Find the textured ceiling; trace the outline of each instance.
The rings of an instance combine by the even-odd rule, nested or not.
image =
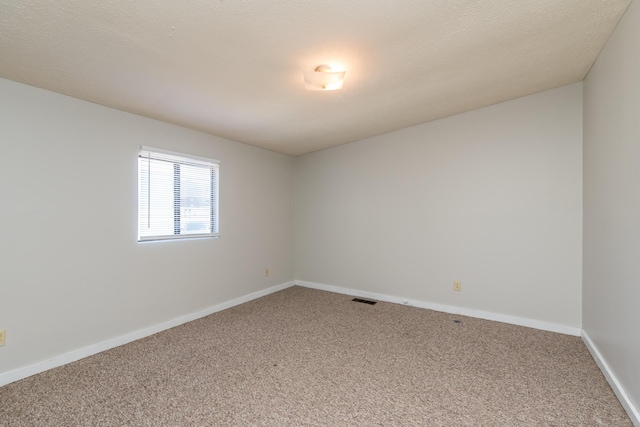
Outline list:
[[[107,106],[177,124],[241,142],[292,155],[303,154],[582,80],[631,0],[265,0],[0,0],[0,76]],[[343,91],[321,92],[304,90],[303,71],[325,64],[342,66],[347,72]]]

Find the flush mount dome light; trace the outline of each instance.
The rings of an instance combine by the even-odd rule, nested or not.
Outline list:
[[[305,89],[310,90],[335,90],[342,89],[346,71],[332,71],[331,67],[327,65],[321,65],[316,67],[314,71],[304,71]]]

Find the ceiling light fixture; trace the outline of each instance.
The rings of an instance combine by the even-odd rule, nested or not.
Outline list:
[[[313,71],[304,71],[305,90],[335,90],[342,89],[346,71],[333,71],[331,67],[327,65],[320,65]]]

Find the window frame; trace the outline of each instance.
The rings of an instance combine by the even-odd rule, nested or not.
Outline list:
[[[141,145],[138,155],[138,166],[137,175],[138,179],[137,198],[137,226],[138,242],[199,239],[220,237],[219,226],[219,197],[220,161],[215,159]],[[141,203],[143,203],[142,190],[142,159],[161,161],[173,164],[174,169],[173,203],[173,234],[158,234],[141,236],[141,231],[143,224],[141,217]],[[181,234],[180,221],[181,198],[180,189],[180,165],[203,167],[209,168],[210,176],[209,180],[210,184],[209,199],[210,208],[209,212],[211,228],[211,232]],[[150,186],[150,175],[146,184]],[[151,203],[149,195],[147,202]]]

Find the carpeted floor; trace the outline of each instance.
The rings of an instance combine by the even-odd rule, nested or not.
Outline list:
[[[575,337],[382,302],[372,305],[352,302],[349,296],[298,287],[294,287],[0,388],[0,426],[435,426],[633,426],[579,337]]]

